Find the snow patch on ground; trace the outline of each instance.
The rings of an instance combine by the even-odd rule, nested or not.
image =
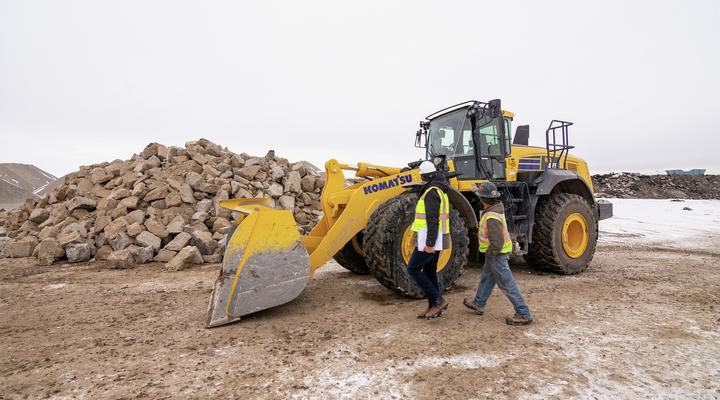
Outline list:
[[[607,199],[613,203],[613,210],[614,214],[612,218],[600,221],[599,226],[599,243],[614,244],[637,244],[653,246],[671,247],[685,249],[712,249],[720,243],[720,200],[686,200],[680,201],[648,199]]]
[[[412,385],[408,377],[423,368],[452,368],[464,370],[483,368],[495,368],[510,359],[515,358],[515,354],[465,354],[445,356],[419,357],[413,360],[386,360],[382,362],[373,362],[365,355],[349,347],[343,346],[326,351],[320,357],[327,360],[323,369],[312,371],[310,375],[304,378],[304,385],[309,389],[293,396],[297,399],[323,399],[327,398],[340,399],[375,398],[398,399],[412,397]]]

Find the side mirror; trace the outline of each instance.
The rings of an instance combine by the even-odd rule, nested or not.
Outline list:
[[[492,118],[496,118],[500,117],[502,113],[501,108],[501,100],[499,99],[493,99],[495,100],[491,100],[488,102],[488,106],[490,113],[490,117]]]
[[[420,124],[420,129],[416,132],[415,147],[418,148],[427,148],[427,137],[429,126],[429,121],[420,121],[419,126]]]
[[[518,125],[513,140],[513,145],[529,145],[529,125]]]

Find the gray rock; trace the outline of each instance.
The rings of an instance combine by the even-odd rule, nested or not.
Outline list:
[[[248,166],[248,162],[251,160],[248,160],[245,167],[240,168],[238,172],[241,177],[251,180],[257,175],[261,168],[259,165],[254,165]]]
[[[127,248],[132,254],[134,259],[137,264],[144,264],[149,262],[153,260],[154,252],[153,247],[143,246],[132,245]]]
[[[169,234],[169,233],[165,226],[161,224],[158,220],[152,218],[145,221],[145,226],[147,230],[156,236],[162,239],[166,238]]]
[[[129,224],[137,222],[138,223],[143,224],[146,216],[146,212],[142,210],[136,210],[129,213],[125,216]]]
[[[88,243],[75,243],[69,245],[65,247],[65,251],[68,262],[73,263],[89,261],[92,257],[92,249]]]
[[[202,258],[204,263],[218,263],[222,262],[222,255],[218,254],[214,254],[210,255],[203,255]]]
[[[142,225],[136,222],[134,222],[128,226],[126,231],[129,236],[134,238],[144,231],[145,229]]]
[[[126,230],[129,225],[125,216],[120,218],[116,219],[106,225],[104,229],[105,234],[108,239],[110,239],[123,232],[126,232]]]
[[[176,234],[182,232],[183,229],[185,225],[185,221],[182,216],[178,215],[173,218],[169,224],[168,223],[167,229],[170,234]]]
[[[3,251],[6,257],[15,258],[31,257],[35,248],[38,244],[38,240],[33,237],[29,236],[23,239],[12,241],[7,243]]]
[[[32,211],[32,212],[29,217],[29,220],[35,223],[39,224],[43,222],[49,218],[50,214],[49,210],[45,208],[37,208]]]
[[[300,173],[296,171],[291,171],[287,176],[285,180],[285,186],[284,188],[285,192],[302,193],[301,178]]]
[[[173,251],[165,249],[161,249],[158,253],[153,259],[153,261],[158,262],[162,262],[166,263],[170,261],[177,253],[177,251]]]
[[[172,251],[180,251],[182,248],[186,247],[192,238],[191,234],[184,232],[180,232],[182,233],[177,234],[174,239],[169,242],[164,248],[164,249]]]
[[[211,199],[205,199],[198,202],[196,207],[196,211],[200,212],[204,212],[208,213],[212,207],[213,203]]]
[[[44,265],[51,265],[55,261],[65,256],[65,251],[58,240],[50,238],[42,240],[35,249],[36,256],[39,264]]]
[[[143,200],[147,202],[151,202],[156,200],[163,199],[168,195],[167,187],[166,186],[162,186],[157,188],[156,188],[147,193]]]
[[[126,250],[121,250],[113,252],[107,257],[111,264],[111,268],[120,269],[132,268],[135,264],[134,256],[130,250],[124,249]]]
[[[281,196],[279,199],[280,206],[285,210],[294,210],[295,204],[295,198],[290,196]]]
[[[108,242],[112,249],[116,251],[122,250],[126,248],[131,245],[134,241],[127,233],[123,231],[113,237],[108,239]]]
[[[302,177],[301,182],[301,187],[303,191],[308,192],[313,192],[315,188],[316,177],[312,175],[309,174]]]
[[[217,242],[213,239],[212,240],[212,235],[208,232],[201,231],[199,230],[195,230],[192,235],[192,244],[199,250],[201,254],[205,255],[209,254],[213,254],[217,246]]]
[[[138,235],[135,239],[136,242],[141,245],[146,247],[150,247],[157,251],[161,248],[162,240],[157,236],[147,231],[144,231]]]
[[[277,198],[283,195],[284,191],[284,189],[282,185],[276,182],[272,182],[267,190],[267,193],[271,196],[275,198]]]
[[[93,210],[97,207],[97,202],[89,198],[79,196],[73,198],[68,202],[66,204],[68,211],[72,213],[76,209],[82,209]]]
[[[187,246],[178,252],[166,265],[166,270],[171,271],[178,271],[186,269],[193,265],[198,257],[202,258],[197,248],[193,246]]]

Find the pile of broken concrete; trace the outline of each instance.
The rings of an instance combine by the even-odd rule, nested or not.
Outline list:
[[[51,193],[39,199],[28,199],[20,209],[0,212],[0,250],[5,257],[36,257],[39,264],[49,265],[58,262],[83,262],[93,260],[108,260],[113,268],[127,268],[152,261],[165,263],[168,270],[182,270],[194,264],[221,262],[226,240],[236,215],[218,205],[218,200],[232,198],[266,198],[277,209],[292,210],[300,230],[307,233],[320,217],[320,193],[324,183],[318,171],[303,162],[291,163],[270,151],[265,157],[236,154],[206,139],[186,143],[184,148],[151,143],[139,154],[126,161],[117,160],[84,167],[65,177],[65,181]]]

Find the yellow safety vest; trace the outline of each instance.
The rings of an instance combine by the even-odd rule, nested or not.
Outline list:
[[[485,253],[490,245],[487,235],[487,223],[489,219],[497,219],[502,223],[502,227],[504,242],[500,254],[506,254],[512,252],[512,241],[508,231],[506,222],[505,215],[500,213],[489,211],[487,211],[482,214],[479,224],[479,252]]]
[[[440,200],[439,220],[440,228],[440,233],[445,234],[450,234],[450,211],[449,207],[450,203],[447,194],[438,188],[433,186],[424,192],[417,203],[415,213],[415,219],[410,229],[415,232],[419,232],[423,229],[427,229],[427,223],[426,219],[424,198],[432,189],[437,190]]]

